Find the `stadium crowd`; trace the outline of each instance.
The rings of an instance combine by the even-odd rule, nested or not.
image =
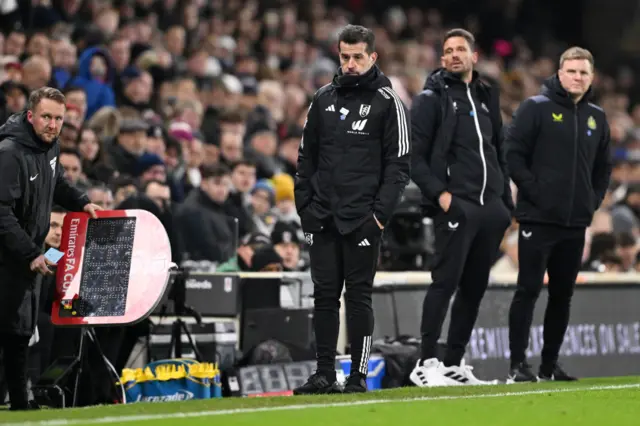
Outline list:
[[[24,108],[30,91],[45,85],[60,88],[66,96],[67,110],[60,140],[63,149],[60,159],[68,179],[87,190],[92,202],[107,208],[144,208],[161,218],[170,235],[176,261],[205,269],[232,270],[303,270],[307,267],[302,234],[293,198],[297,152],[310,98],[317,89],[331,81],[337,68],[336,32],[355,17],[345,8],[328,6],[323,0],[310,0],[304,3],[227,0],[36,0],[29,7],[12,0],[1,3],[0,120]],[[493,38],[477,16],[455,23],[436,10],[404,9],[392,6],[377,15],[365,14],[358,21],[375,29],[379,65],[409,108],[429,73],[439,66],[441,34],[453,24],[466,25],[480,39],[481,59],[477,68],[486,80],[501,86],[503,120],[507,124],[520,101],[539,92],[541,81],[556,70],[558,53],[567,46],[558,41],[535,49],[523,37]],[[588,232],[583,269],[598,271],[635,271],[640,227],[640,102],[632,73],[623,68],[615,77],[598,72],[594,85],[595,99],[607,112],[615,145],[613,182],[607,197]],[[494,271],[517,271],[517,225],[515,221],[504,239]],[[504,17],[514,12],[506,7]]]

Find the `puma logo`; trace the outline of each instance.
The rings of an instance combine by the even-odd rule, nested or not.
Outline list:
[[[454,230],[458,228],[459,224],[459,222],[455,222],[455,223],[452,222],[448,222],[448,225],[450,229]]]

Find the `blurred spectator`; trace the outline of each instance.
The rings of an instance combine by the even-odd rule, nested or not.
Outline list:
[[[300,267],[300,246],[303,240],[299,234],[300,228],[294,224],[286,222],[277,222],[275,225],[271,235],[271,240],[277,253],[280,255],[285,271],[297,271]]]
[[[201,170],[201,182],[199,187],[192,190],[176,213],[176,223],[178,234],[182,236],[184,241],[184,251],[190,260],[207,260],[213,262],[223,262],[228,260],[235,251],[236,237],[232,224],[225,212],[223,207],[228,197],[230,185],[230,171],[225,165],[216,165],[214,166],[203,166]]]
[[[295,206],[294,195],[294,181],[291,175],[284,173],[279,173],[272,178],[271,181],[274,188],[275,200],[275,210],[274,212],[279,220],[287,222],[294,222],[300,225],[300,217],[299,217]]]
[[[277,216],[274,214],[273,209],[275,201],[275,194],[274,189],[270,181],[264,179],[258,181],[252,190],[251,195],[251,200],[253,213],[252,220],[256,231],[266,235],[270,235],[277,220]]]
[[[242,239],[236,252],[236,255],[226,262],[216,268],[216,272],[230,272],[247,271],[251,270],[252,265],[252,261],[255,251],[263,247],[272,245],[269,237],[258,233],[248,235]]]
[[[129,119],[122,122],[116,141],[109,146],[108,153],[113,165],[122,173],[135,176],[139,158],[144,154],[146,147],[146,132],[149,126],[142,120]]]
[[[284,268],[282,259],[273,246],[267,245],[255,250],[249,270],[252,272],[278,272],[283,271]]]
[[[82,164],[80,155],[77,150],[68,148],[63,148],[60,152],[59,162],[64,170],[64,175],[67,180],[78,187],[86,190],[88,186],[86,179],[83,174]]]
[[[256,167],[253,162],[246,160],[240,160],[232,165],[231,176],[231,182],[232,186],[227,203],[227,215],[238,218],[239,224],[239,233],[241,237],[252,231],[253,227],[251,216],[251,196],[250,192],[255,185],[256,181]]]
[[[149,180],[144,183],[143,190],[144,194],[157,205],[159,209],[163,211],[167,211],[170,207],[171,203],[171,192],[169,187],[164,180]]]
[[[611,213],[614,232],[618,234],[623,233],[631,233],[637,237],[640,237],[640,224],[639,220],[640,210],[640,182],[628,187],[624,199],[619,203],[611,207]]]
[[[46,57],[38,55],[33,55],[26,60],[22,66],[22,82],[30,91],[35,90],[47,85],[51,79],[52,73],[51,65]]]
[[[160,156],[152,153],[146,152],[139,157],[137,163],[135,177],[139,177],[139,184],[143,187],[148,181],[155,180],[165,183],[167,180],[167,172],[165,163]]]
[[[70,84],[84,88],[87,98],[87,106],[86,119],[90,119],[94,113],[104,106],[115,106],[115,96],[111,85],[115,77],[115,69],[110,56],[106,50],[96,47],[85,50],[78,59],[78,75],[72,78]]]
[[[131,177],[126,176],[122,176],[115,179],[112,184],[112,191],[114,195],[114,201],[115,205],[120,205],[123,201],[137,193],[137,188],[135,182]]]
[[[638,254],[638,247],[637,240],[631,233],[623,233],[618,236],[617,245],[617,249],[615,253],[620,259],[620,271],[625,272],[632,271],[635,265],[635,261]]]
[[[87,194],[92,203],[100,206],[106,210],[112,210],[114,207],[114,200],[112,190],[103,185],[94,185],[88,189]]]

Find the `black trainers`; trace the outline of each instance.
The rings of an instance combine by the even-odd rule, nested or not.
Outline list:
[[[332,382],[330,378],[327,378],[325,374],[321,372],[317,372],[310,376],[306,383],[292,391],[294,395],[304,395],[327,394],[331,394],[342,393],[342,389],[335,379]]]
[[[578,379],[566,373],[558,363],[557,363],[550,367],[542,365],[540,367],[538,376],[541,381],[577,381]]]
[[[34,400],[30,400],[25,404],[17,404],[13,405],[13,403],[10,407],[10,411],[25,411],[40,410],[41,408],[38,403]]]
[[[345,383],[343,393],[360,393],[367,392],[366,377],[358,372],[350,374]]]
[[[524,361],[511,368],[509,375],[506,381],[506,384],[522,383],[527,382],[538,382],[538,378],[533,373],[529,364],[525,361]]]

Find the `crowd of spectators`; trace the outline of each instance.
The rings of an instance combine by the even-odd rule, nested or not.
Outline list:
[[[558,57],[552,56],[566,47],[561,41],[534,50],[526,38],[508,35],[487,39],[487,26],[475,16],[456,23],[437,10],[385,5],[385,10],[356,17],[344,7],[328,6],[324,0],[260,2],[253,0],[33,0],[26,14],[17,0],[7,0],[0,6],[0,120],[23,109],[30,91],[45,85],[60,88],[66,96],[67,110],[60,140],[63,149],[60,159],[68,179],[87,190],[92,202],[107,208],[144,208],[159,216],[169,232],[176,261],[204,269],[241,270],[306,270],[303,238],[295,208],[293,190],[297,152],[311,96],[320,87],[330,82],[337,69],[336,31],[348,23],[358,22],[375,29],[379,65],[409,109],[413,96],[421,91],[428,73],[439,66],[441,35],[453,25],[464,25],[482,40],[478,69],[486,80],[501,86],[503,119],[506,124],[522,99],[538,93],[542,80],[555,72]],[[640,230],[640,100],[633,72],[623,67],[616,75],[606,75],[597,70],[593,94],[610,119],[615,165],[610,193],[588,232],[588,244],[585,250],[585,270],[634,271]],[[503,255],[494,268],[509,272],[517,268],[517,224],[513,224],[502,245]]]

